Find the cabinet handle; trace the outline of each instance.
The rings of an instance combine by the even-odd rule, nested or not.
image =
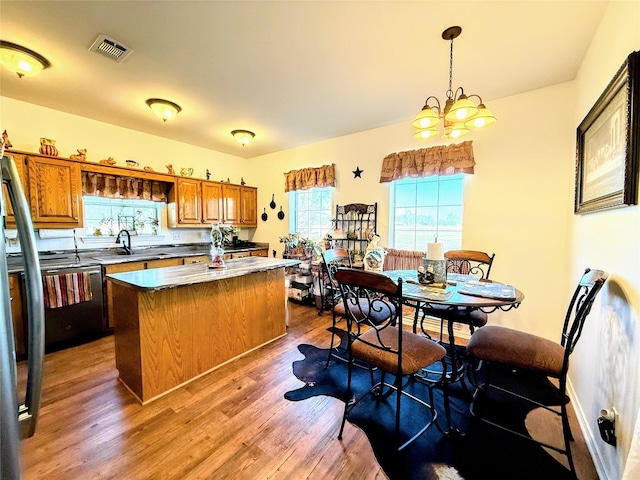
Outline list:
[[[74,218],[74,220],[78,220],[78,217],[77,216],[72,218]]]

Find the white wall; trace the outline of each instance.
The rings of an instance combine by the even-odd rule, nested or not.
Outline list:
[[[204,179],[206,170],[210,171],[212,180],[229,180],[238,185],[243,177],[249,186],[258,183],[260,172],[248,168],[246,159],[162,138],[46,108],[5,97],[0,97],[0,131],[6,129],[14,150],[38,153],[40,137],[55,139],[60,157],[68,157],[79,148],[87,148],[87,162],[96,162],[112,156],[120,167],[125,167],[125,159],[133,159],[139,162],[140,168],[148,166],[161,173],[167,173],[166,165],[171,164],[177,174],[182,167],[194,167],[194,177]],[[209,229],[176,229],[168,230],[164,224],[164,238],[146,239],[142,237],[133,238],[134,245],[166,243],[188,243],[202,241],[202,234]],[[39,250],[73,249],[73,238],[37,240]],[[93,242],[88,244],[79,241],[78,248],[91,248],[112,246]],[[246,239],[253,231],[245,231],[239,236]],[[8,252],[20,251],[18,247],[9,245]],[[83,230],[78,228],[77,237],[82,238]],[[171,129],[171,122],[165,125]]]
[[[492,274],[494,278],[514,283],[525,293],[526,299],[520,308],[507,313],[498,312],[492,316],[492,321],[531,331],[550,338],[558,339],[566,297],[568,242],[568,221],[572,213],[574,164],[573,83],[568,83],[492,102],[489,106],[499,121],[489,129],[463,138],[473,140],[476,163],[475,174],[466,177],[463,229],[463,247],[496,253]],[[389,153],[433,146],[444,142],[413,140],[409,117],[405,123],[338,138],[249,160],[257,168],[264,163],[269,165],[259,184],[258,202],[260,212],[267,208],[273,192],[279,205],[288,203],[284,189],[284,171],[335,163],[337,172],[336,204],[379,202],[378,231],[382,238],[380,245],[388,246],[389,202],[389,185],[379,183],[382,160]],[[288,223],[270,215],[267,222],[260,221],[254,238],[276,245],[279,255],[282,250],[277,238],[288,233]],[[352,172],[357,167],[364,171],[361,178],[355,178]],[[523,121],[524,111],[541,113],[527,116]],[[552,122],[546,117],[552,113]]]
[[[581,267],[589,266],[607,271],[610,277],[587,323],[583,337],[574,354],[571,378],[585,420],[593,436],[594,460],[602,478],[613,479],[621,478],[631,446],[631,440],[640,402],[640,371],[638,367],[640,344],[638,321],[640,306],[640,208],[633,206],[615,210],[573,217],[570,226],[572,245],[570,251],[570,270],[577,272]],[[576,107],[573,122],[576,127],[591,108],[628,55],[635,50],[640,50],[640,1],[612,1],[609,6],[582,64],[576,80]],[[599,409],[614,406],[619,414],[616,430],[618,441],[617,449],[604,443],[597,432],[596,420]]]

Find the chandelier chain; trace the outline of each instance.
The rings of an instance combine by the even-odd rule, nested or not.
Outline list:
[[[453,35],[450,39],[450,52],[449,73],[449,88],[447,92],[447,96],[450,98],[454,97],[453,96],[452,85],[452,73],[453,51],[453,37],[454,39]]]

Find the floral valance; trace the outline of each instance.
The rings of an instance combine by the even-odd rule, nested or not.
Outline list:
[[[398,179],[409,177],[425,177],[435,175],[450,175],[458,173],[466,173],[473,174],[475,163],[472,146],[472,141],[467,141],[459,144],[445,145],[409,151],[393,153],[386,156],[383,161],[380,179],[380,184]]]
[[[127,177],[82,171],[82,195],[105,197],[108,198],[115,198],[149,200],[166,202],[169,183],[131,177]]]
[[[299,170],[295,170],[285,173],[285,192],[315,188],[328,187],[330,186],[335,187],[335,164],[331,164],[315,168],[306,168]]]

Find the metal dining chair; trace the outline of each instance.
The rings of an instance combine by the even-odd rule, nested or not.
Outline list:
[[[455,323],[468,325],[471,335],[478,328],[485,326],[488,318],[487,314],[477,309],[466,309],[454,308],[438,305],[419,305],[414,318],[414,333],[419,327],[423,333],[429,335],[424,326],[425,317],[434,317],[440,319],[440,339],[442,341],[445,321],[449,331]],[[471,250],[448,250],[444,255],[447,262],[447,273],[470,275],[477,277],[481,280],[488,280],[495,254],[490,255],[484,252]]]
[[[339,346],[334,347],[335,342],[337,325],[345,316],[345,310],[344,305],[341,299],[341,294],[339,286],[335,278],[335,273],[338,268],[343,267],[351,267],[352,263],[350,254],[346,249],[338,248],[323,250],[322,255],[329,283],[326,285],[327,293],[331,306],[332,316],[331,341],[329,351],[325,368],[327,368],[332,357],[341,360],[346,360],[346,357],[339,354],[338,350]]]
[[[478,379],[474,382],[476,386],[470,407],[471,414],[482,421],[561,453],[567,456],[570,469],[575,474],[575,468],[571,452],[571,443],[573,439],[568,419],[566,393],[569,359],[581,335],[585,321],[590,311],[596,296],[609,276],[604,271],[586,269],[571,299],[564,321],[559,343],[537,336],[517,330],[499,326],[487,326],[476,331],[468,342],[467,351],[479,364],[478,370],[484,371],[484,379]],[[489,390],[495,390],[545,409],[560,416],[561,420],[564,442],[563,448],[537,440],[495,420],[480,412],[480,403],[490,404]],[[514,371],[522,370],[541,374],[558,380],[558,397],[560,405],[559,410],[551,407],[512,389],[499,384],[491,375],[491,366],[503,365]],[[501,417],[505,418],[505,410],[511,405],[503,400],[500,404]],[[524,376],[518,380],[519,386],[526,381]]]
[[[408,383],[412,381],[416,372],[442,359],[446,353],[445,349],[435,341],[403,329],[402,324],[402,278],[397,283],[383,274],[340,267],[335,273],[335,278],[340,287],[347,322],[348,342],[348,368],[347,391],[344,413],[338,438],[342,439],[345,423],[348,415],[366,395],[373,394],[379,402],[391,399],[395,392],[395,444],[398,451],[402,450],[414,441],[436,422],[437,414],[433,406],[432,386],[428,387],[429,397],[428,402],[405,391]],[[370,390],[356,399],[352,399],[352,372],[356,358],[381,371],[381,380],[372,386]],[[425,407],[428,411],[429,420],[414,433],[407,435],[401,429],[401,398],[410,399]],[[414,426],[417,419],[405,416],[403,424]],[[385,380],[385,374],[391,375],[395,378],[390,382]]]

